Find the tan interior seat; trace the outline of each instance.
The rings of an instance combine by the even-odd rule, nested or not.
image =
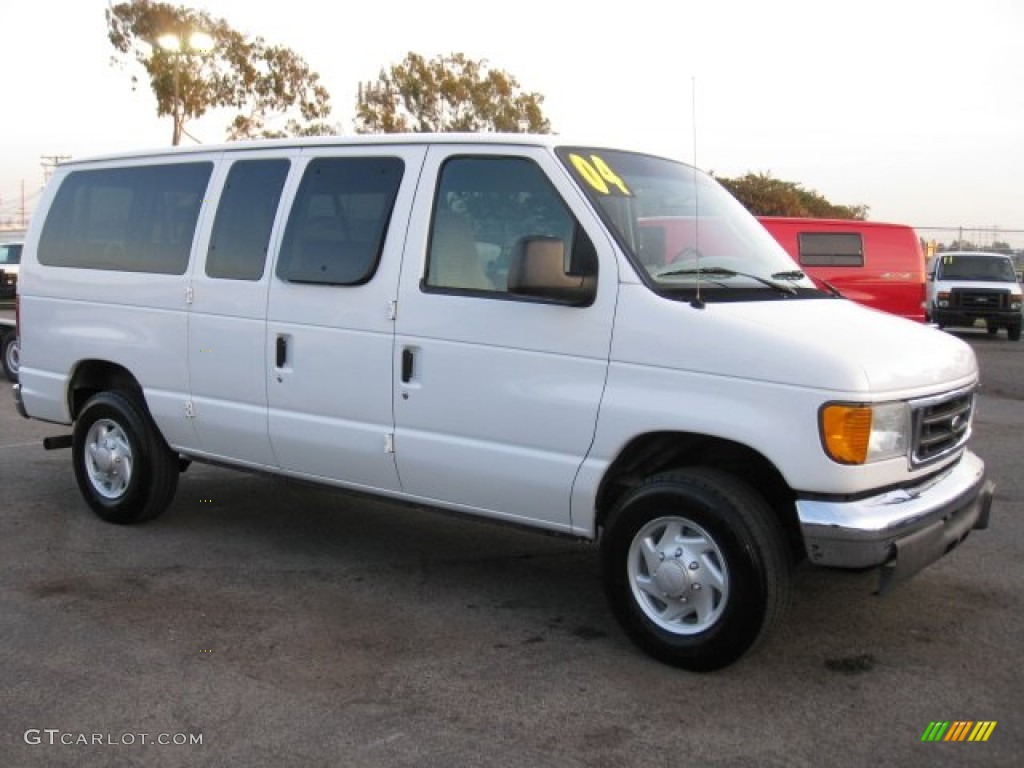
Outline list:
[[[471,226],[466,218],[445,209],[439,209],[435,218],[429,257],[428,284],[435,287],[458,288],[476,290],[494,290],[493,286],[480,263]]]

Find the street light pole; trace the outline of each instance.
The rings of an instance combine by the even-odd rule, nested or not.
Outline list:
[[[157,39],[157,44],[172,58],[174,91],[172,110],[173,127],[172,132],[172,145],[177,147],[180,143],[185,117],[185,104],[181,94],[179,66],[179,58],[189,56],[195,53],[204,53],[212,50],[214,42],[211,36],[202,32],[194,32],[185,40],[175,34],[170,33],[162,35]]]

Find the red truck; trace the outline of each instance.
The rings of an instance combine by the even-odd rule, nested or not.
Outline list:
[[[814,281],[826,287],[833,286],[845,297],[870,307],[920,322],[925,322],[926,284],[925,260],[917,233],[907,225],[851,220],[773,217],[757,217],[762,224]]]

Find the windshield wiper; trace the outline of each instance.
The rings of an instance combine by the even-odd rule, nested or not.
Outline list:
[[[820,281],[828,290],[831,295],[836,298],[845,298],[836,286],[834,286],[831,282],[822,279]]]
[[[737,271],[721,267],[709,267],[707,268],[695,269],[691,268],[667,271],[654,276],[659,278],[668,276],[691,275],[707,275],[717,277],[745,277],[756,281],[778,292],[789,295],[796,295],[797,291],[793,286],[777,282],[755,274]]]
[[[770,276],[774,279],[791,280],[797,280],[805,278],[806,274],[799,270],[784,271],[774,273]],[[838,298],[844,298],[839,290],[830,282],[819,278],[818,282],[825,286],[825,287],[832,296]]]

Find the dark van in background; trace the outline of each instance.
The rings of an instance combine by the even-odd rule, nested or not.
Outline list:
[[[925,260],[916,231],[907,225],[851,220],[773,217],[757,217],[763,225],[813,280],[827,287],[834,286],[844,297],[873,308],[921,322],[925,321],[926,286]]]

